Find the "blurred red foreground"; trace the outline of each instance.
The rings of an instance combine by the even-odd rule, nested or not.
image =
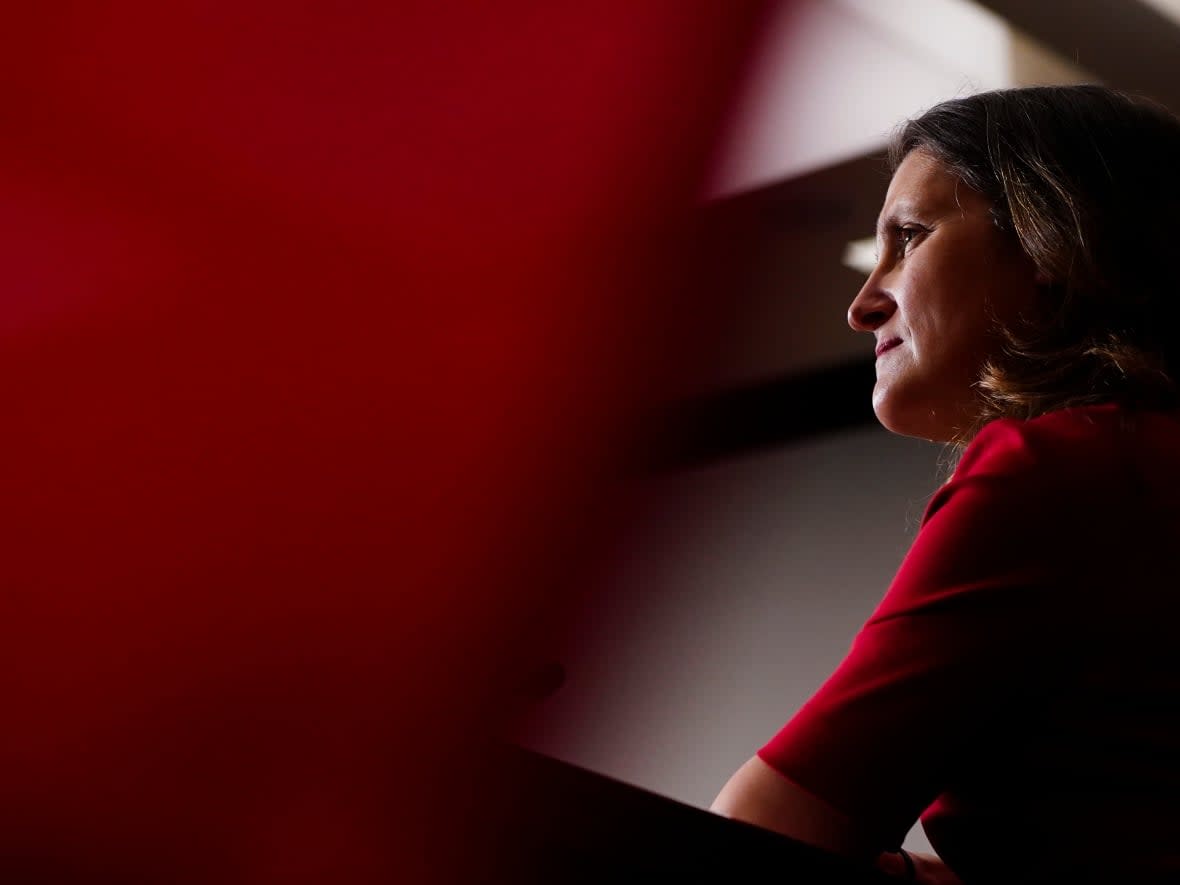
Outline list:
[[[0,264],[0,380],[3,583],[0,613],[4,723],[0,746],[0,879],[10,882],[463,882],[463,834],[446,812],[467,781],[463,749],[511,706],[507,688],[592,562],[623,440],[706,325],[682,269],[693,231],[686,219],[757,26],[756,5],[686,0],[612,0],[596,3],[31,3],[10,14],[0,40]]]

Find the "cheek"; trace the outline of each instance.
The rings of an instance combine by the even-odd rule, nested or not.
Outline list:
[[[924,364],[954,350],[965,333],[969,318],[962,309],[964,300],[955,280],[937,272],[937,268],[924,268],[914,272],[908,281],[905,298],[899,298],[899,309],[904,327],[900,333],[909,343],[914,359]]]
[[[968,254],[960,261],[944,261],[915,276],[916,290],[923,294],[912,307],[910,327],[916,342],[915,352],[924,360],[936,360],[940,363],[957,365],[976,361],[995,345],[988,305],[993,295],[994,269],[990,269],[984,261]]]

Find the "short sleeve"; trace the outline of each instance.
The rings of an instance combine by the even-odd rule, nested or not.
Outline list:
[[[898,844],[920,814],[953,781],[956,766],[1018,736],[1021,710],[1048,689],[1054,662],[1045,649],[1059,604],[1076,579],[1077,546],[1086,542],[1071,457],[1060,457],[1052,440],[1031,440],[1024,422],[1003,420],[987,425],[964,455],[952,479],[933,495],[913,544],[881,603],[856,637],[845,660],[806,705],[758,753],[762,759],[792,781],[847,814],[888,847]]]

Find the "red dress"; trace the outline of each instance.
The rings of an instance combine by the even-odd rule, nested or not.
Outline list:
[[[984,427],[927,507],[919,533],[884,598],[855,639],[846,660],[758,755],[790,780],[874,830],[881,848],[895,847],[919,815],[933,847],[966,882],[1180,881],[1180,503],[1180,415],[1104,405],[1059,411],[1029,421],[999,420]]]

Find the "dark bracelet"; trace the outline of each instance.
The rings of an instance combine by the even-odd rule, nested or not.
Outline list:
[[[912,882],[916,882],[916,868],[913,860],[904,849],[900,848],[895,851],[901,855],[906,868],[906,881]]]

